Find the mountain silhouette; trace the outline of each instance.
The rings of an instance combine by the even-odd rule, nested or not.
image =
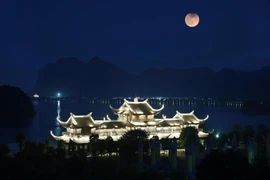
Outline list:
[[[265,67],[259,70],[253,71],[239,71],[231,69],[223,69],[216,72],[207,67],[183,69],[162,69],[160,70],[152,68],[146,70],[139,75],[132,75],[118,67],[97,57],[93,57],[89,62],[85,63],[75,58],[70,58],[60,59],[55,63],[47,65],[39,71],[37,81],[33,92],[43,96],[54,96],[57,92],[61,92],[65,96],[107,97],[118,96],[148,96],[193,97],[233,98],[252,99],[270,99],[269,93],[270,91],[270,67]]]

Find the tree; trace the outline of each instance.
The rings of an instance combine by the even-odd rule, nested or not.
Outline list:
[[[148,134],[146,131],[138,129],[134,130],[131,130],[126,132],[119,140],[119,152],[120,156],[130,160],[134,158],[136,153],[138,149],[138,144],[140,139],[142,139],[144,148],[144,151],[148,151],[145,141],[147,141],[148,135]]]
[[[21,132],[19,132],[16,136],[16,142],[18,143],[20,152],[21,152],[24,144],[25,139],[25,135]]]
[[[44,148],[45,152],[49,155],[53,155],[54,151],[54,149],[51,144],[51,141],[48,139],[47,138],[44,142]]]
[[[254,179],[266,180],[270,179],[270,173],[269,175],[270,168],[269,159],[265,156],[260,154],[256,157],[255,158],[252,166],[254,173],[254,177],[255,177]]]
[[[48,139],[47,138],[44,142],[45,146],[45,150],[47,150],[50,146],[51,148],[51,141]]]
[[[265,143],[265,139],[267,136],[269,132],[269,129],[263,124],[259,124],[257,127],[257,132],[256,136],[259,144],[261,144]]]
[[[106,148],[107,154],[108,152],[110,156],[111,156],[113,152],[117,152],[117,144],[113,139],[111,136],[108,136],[106,139]]]
[[[243,141],[246,145],[247,143],[248,137],[249,137],[253,138],[255,134],[255,132],[253,126],[249,125],[248,125],[244,127],[243,132]]]
[[[5,86],[0,86],[0,111],[1,115],[0,119],[1,123],[0,122],[0,127],[7,128],[5,127],[12,128],[21,128],[28,127],[32,121],[36,113],[34,109],[34,107],[31,100],[20,88],[16,87],[7,86],[3,85]]]
[[[58,140],[57,143],[57,148],[60,149],[64,149],[65,147],[65,141],[61,140]]]
[[[199,129],[202,129],[203,132],[208,132],[207,122],[206,124],[205,120],[203,123],[199,124]]]
[[[12,163],[15,161],[11,161],[14,159],[12,159],[8,156],[10,151],[9,147],[5,144],[0,144],[0,163],[1,175],[1,179],[9,179],[7,178],[13,179],[11,178],[10,178],[10,174],[13,173],[13,172],[10,173],[10,170],[15,166],[12,166]]]
[[[206,156],[197,167],[197,172],[196,174],[197,180],[221,179],[249,179],[251,176],[251,168],[246,157],[243,156],[239,151],[235,152],[232,150],[227,150],[226,152],[222,152],[217,150],[213,150],[210,154],[206,155]]]
[[[106,140],[100,139],[98,139],[97,143],[98,153],[102,155],[105,154],[106,148]]]
[[[96,143],[98,140],[99,139],[99,135],[97,134],[91,134],[89,138],[91,143]]]
[[[243,129],[241,125],[239,124],[234,124],[232,127],[232,133],[235,134],[237,142],[238,142],[242,141]]]
[[[179,139],[181,144],[181,145],[185,146],[186,142],[187,144],[187,140],[188,140],[192,142],[195,142],[198,137],[198,131],[195,127],[189,126],[190,127],[186,127],[182,129],[181,134]]]
[[[150,139],[157,140],[158,142],[159,138],[158,136],[154,136]]]
[[[146,131],[139,129],[135,129],[137,130],[132,130],[128,131],[124,134],[123,135],[120,139],[121,140],[125,140],[138,141],[141,137],[143,141],[144,140],[147,139],[149,135],[148,134]]]
[[[63,162],[65,161],[65,157],[66,153],[65,146],[65,144],[66,146],[65,141],[61,140],[58,140],[57,143],[57,148],[55,150],[55,154],[54,154],[56,158],[59,162]]]
[[[22,151],[23,154],[28,157],[32,157],[34,158],[42,156],[45,152],[45,144],[41,143],[33,142],[25,142],[25,145],[23,150]]]
[[[97,157],[98,145],[99,135],[97,134],[91,134],[89,138],[90,142],[90,146],[92,157]]]
[[[243,129],[241,125],[239,124],[234,124],[232,127],[232,132],[242,132]]]
[[[269,132],[269,129],[263,124],[259,124],[257,127],[257,133],[260,134],[262,134],[265,138]]]
[[[220,133],[218,138],[215,138],[217,147],[220,149],[223,149],[226,142],[227,143],[228,143],[229,135],[224,133]]]
[[[0,158],[3,157],[7,157],[10,151],[9,147],[8,146],[4,144],[0,144]]]
[[[165,152],[165,150],[168,150],[169,149],[170,139],[168,138],[162,138],[160,141],[162,150]]]

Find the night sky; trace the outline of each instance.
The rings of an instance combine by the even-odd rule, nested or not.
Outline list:
[[[0,2],[0,84],[5,83],[19,86],[28,91],[33,87],[38,69],[50,62],[54,62],[60,58],[75,57],[86,62],[94,56],[98,56],[123,68],[130,73],[139,73],[150,67],[163,68],[167,67],[180,68],[207,66],[216,70],[227,67],[244,70],[254,70],[270,64],[270,4],[269,0],[167,0],[73,0],[6,0]],[[184,22],[185,14],[195,11],[200,17],[200,24],[195,28],[188,28]]]

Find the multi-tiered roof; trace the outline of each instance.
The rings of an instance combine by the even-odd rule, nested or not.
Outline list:
[[[159,109],[155,109],[149,104],[147,100],[139,102],[138,99],[134,99],[134,101],[128,101],[124,98],[124,103],[117,109],[110,106],[114,114],[118,115],[118,120],[111,120],[108,115],[102,120],[94,120],[92,116],[92,112],[86,115],[75,115],[70,112],[70,116],[66,122],[64,122],[57,118],[57,120],[61,126],[67,129],[67,132],[64,132],[62,136],[55,136],[51,130],[51,135],[57,140],[61,139],[67,142],[71,139],[78,143],[85,142],[89,142],[89,136],[93,130],[114,131],[118,129],[124,129],[128,130],[133,127],[138,128],[146,128],[148,127],[157,129],[161,127],[162,128],[171,127],[182,128],[186,126],[194,126],[198,128],[198,125],[206,121],[209,116],[203,119],[200,119],[195,116],[193,111],[189,113],[181,113],[177,111],[175,115],[171,118],[167,118],[164,114],[161,118],[154,118],[154,116],[160,113],[163,110],[164,106],[163,104]],[[207,133],[200,132],[199,135],[200,137],[207,136]],[[132,116],[132,118],[123,119],[123,116]],[[75,135],[72,133],[79,131],[80,133]],[[150,116],[152,118],[147,118]]]
[[[163,104],[162,107],[158,109],[154,109],[148,102],[148,99],[147,99],[143,101],[139,102],[137,98],[135,98],[133,102],[128,100],[124,99],[124,103],[117,109],[113,108],[110,104],[110,107],[114,114],[118,115],[121,114],[125,114],[142,115],[156,115],[160,113],[163,110],[164,106]]]

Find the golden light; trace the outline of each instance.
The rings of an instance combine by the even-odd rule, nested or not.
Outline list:
[[[188,13],[185,17],[185,22],[187,26],[192,27],[196,27],[199,23],[200,19],[198,15],[195,13]]]
[[[61,121],[58,116],[57,121],[62,127],[67,130],[60,136],[54,135],[52,131],[50,131],[51,135],[56,141],[61,140],[65,141],[67,144],[71,140],[78,144],[85,144],[89,143],[89,132],[92,133],[98,134],[100,139],[106,139],[108,135],[112,137],[114,141],[119,140],[127,131],[131,129],[130,124],[133,126],[132,129],[140,129],[148,132],[149,134],[148,139],[152,138],[153,136],[157,136],[161,139],[162,138],[179,138],[181,134],[182,128],[191,126],[198,129],[198,136],[203,138],[207,137],[209,133],[205,133],[199,130],[199,124],[204,122],[207,120],[208,116],[204,119],[200,119],[196,117],[193,110],[189,113],[182,113],[176,110],[176,114],[172,117],[168,119],[164,114],[162,119],[153,117],[162,111],[164,107],[164,103],[160,109],[155,109],[149,104],[147,100],[143,101],[129,101],[124,98],[124,102],[120,107],[116,109],[110,105],[110,107],[113,111],[118,117],[116,120],[111,120],[107,114],[106,116],[108,120],[106,122],[106,118],[97,120],[95,120],[91,117],[92,113],[85,115],[76,115],[70,112],[70,116],[66,122]],[[126,119],[126,113],[131,115],[131,119]],[[81,131],[83,127],[86,131]],[[82,117],[84,122],[82,124]]]

